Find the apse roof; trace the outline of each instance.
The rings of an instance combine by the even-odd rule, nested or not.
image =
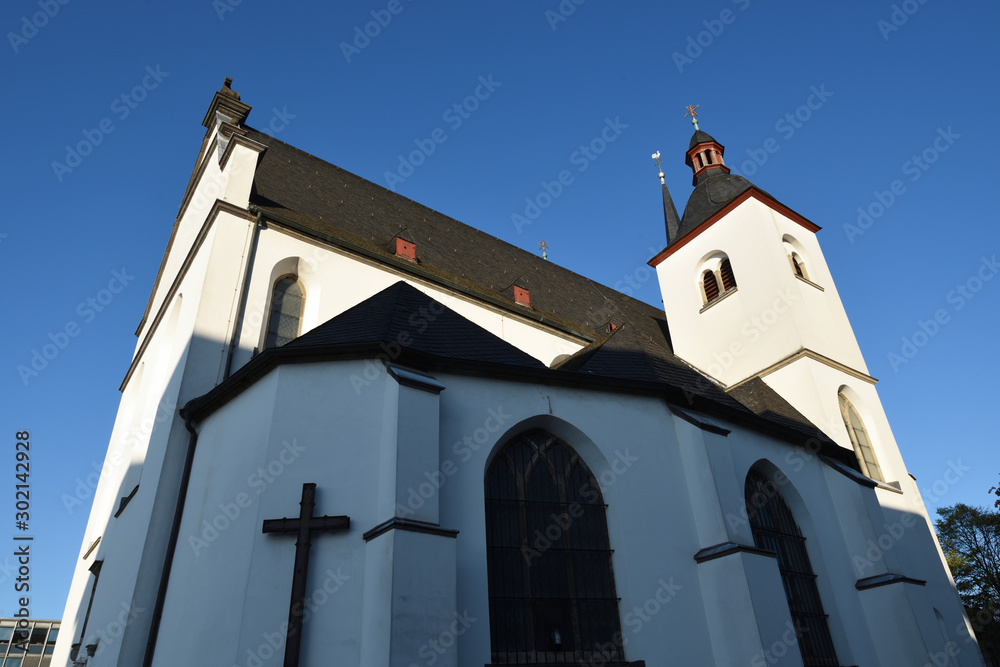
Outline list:
[[[284,345],[289,349],[362,343],[380,343],[391,357],[397,348],[405,347],[413,351],[430,355],[475,361],[505,364],[534,368],[546,368],[544,364],[507,342],[450,309],[428,295],[403,281],[400,281]]]

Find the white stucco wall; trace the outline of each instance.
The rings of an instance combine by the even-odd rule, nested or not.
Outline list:
[[[754,198],[750,198],[656,266],[661,292],[676,354],[727,385],[740,381],[804,348],[834,359],[865,374],[867,370],[815,234]],[[729,257],[737,284],[736,291],[705,309],[700,284],[705,263],[721,252]],[[785,239],[793,239],[803,256],[812,285],[796,277],[788,260]]]

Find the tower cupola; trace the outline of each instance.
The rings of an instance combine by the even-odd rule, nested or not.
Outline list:
[[[705,132],[700,130],[697,119],[697,105],[687,107],[691,121],[695,128],[686,156],[686,164],[693,169],[693,185],[697,186],[702,179],[722,173],[729,174],[731,170],[725,166],[723,158],[725,147],[717,142],[712,136]]]
[[[707,133],[697,129],[691,139],[689,149],[686,154],[686,164],[693,169],[693,185],[697,185],[702,179],[722,173],[729,174],[730,170],[724,163],[723,157],[725,148]]]

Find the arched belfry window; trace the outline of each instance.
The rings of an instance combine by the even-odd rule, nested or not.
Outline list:
[[[737,285],[730,261],[727,257],[720,263],[720,275],[724,290],[728,291],[735,288]]]
[[[850,438],[863,472],[870,478],[883,483],[884,478],[866,429],[857,410],[847,397],[841,391],[838,395],[842,415]]]
[[[589,468],[568,445],[543,430],[532,430],[512,438],[497,452],[486,473],[485,492],[491,647],[491,659],[494,664],[546,665],[587,663],[599,659],[602,664],[625,663],[605,507],[599,486]]]
[[[299,336],[304,302],[304,292],[301,282],[294,276],[285,276],[276,281],[272,294],[270,315],[265,343],[265,347],[279,347]]]
[[[731,291],[735,290],[737,286],[735,275],[729,258],[724,256],[711,259],[703,265],[704,269],[701,275],[701,283],[703,291],[704,304],[707,305],[719,299]]]
[[[703,279],[703,284],[706,302],[709,303],[713,301],[719,297],[720,291],[718,282],[713,272],[709,270],[704,272]]]
[[[803,537],[776,484],[759,471],[751,470],[747,477],[745,486],[746,506],[756,547],[776,553],[778,566],[799,648],[805,667],[835,667],[839,665],[816,583],[816,577],[810,564]]]

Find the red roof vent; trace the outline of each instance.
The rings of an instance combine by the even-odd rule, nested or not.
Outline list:
[[[415,244],[402,238],[397,236],[395,240],[396,241],[395,254],[411,261],[416,261],[415,250]]]
[[[528,307],[530,307],[529,291],[527,289],[514,285],[514,299],[516,303]]]
[[[607,326],[607,333],[611,333],[617,329],[617,325],[613,323],[609,322]]]

